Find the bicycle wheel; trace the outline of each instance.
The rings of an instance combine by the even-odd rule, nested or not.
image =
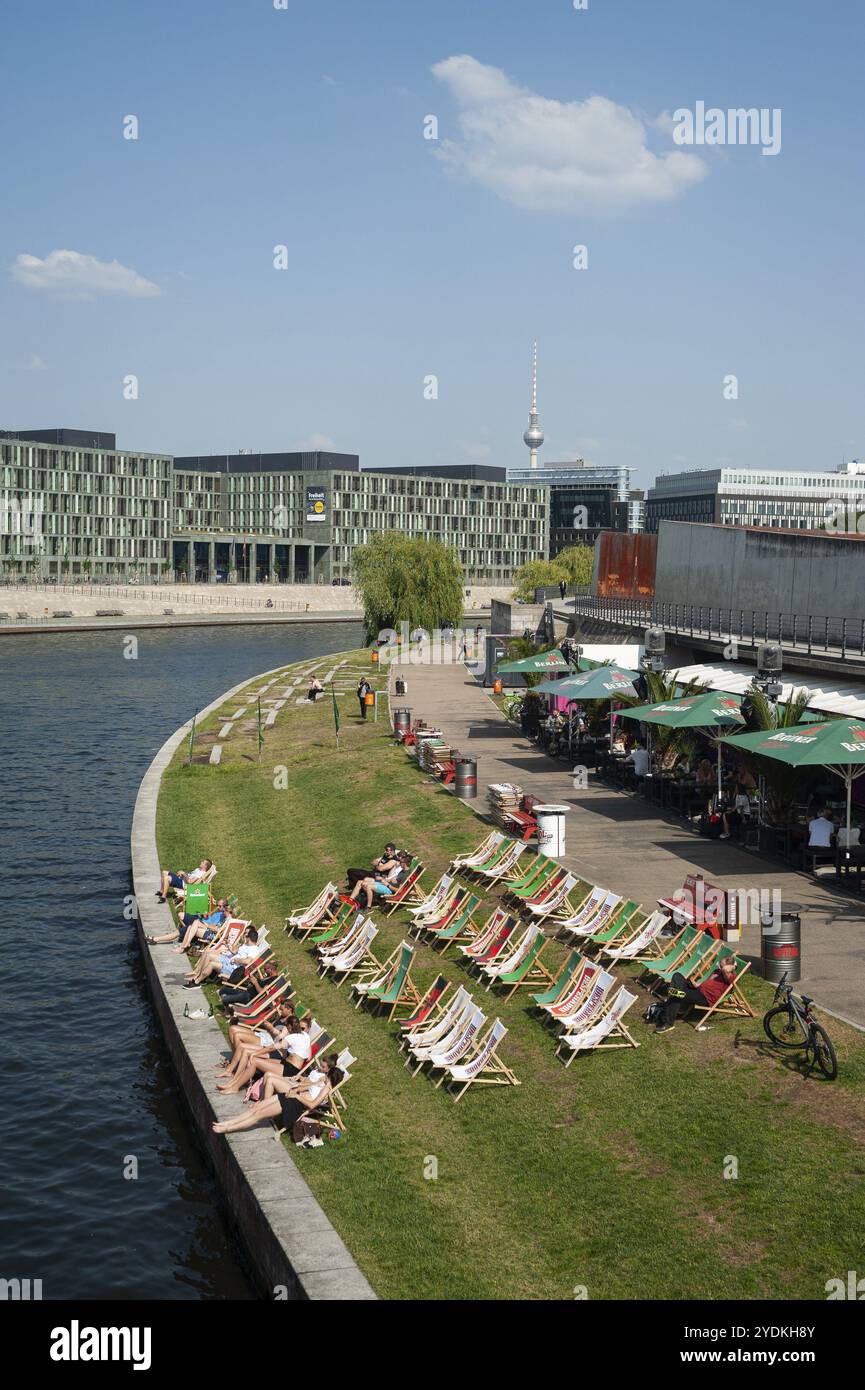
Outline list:
[[[811,1035],[808,1046],[808,1053],[828,1081],[835,1079],[838,1073],[838,1065],[834,1048],[826,1032],[820,1025],[812,1024]]]
[[[805,1046],[806,1038],[800,1026],[796,1017],[786,1005],[781,1005],[769,1010],[764,1016],[763,1021],[764,1030],[771,1041],[779,1046],[789,1048],[797,1048]]]

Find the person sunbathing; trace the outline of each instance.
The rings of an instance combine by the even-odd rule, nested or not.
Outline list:
[[[694,985],[679,972],[674,973],[669,983],[663,1016],[655,1028],[655,1033],[666,1033],[673,1030],[680,1007],[684,1004],[700,1005],[705,1008],[715,1004],[736,980],[736,961],[729,956],[724,958],[710,976],[699,985]]]
[[[231,951],[224,945],[205,949],[194,969],[187,977],[184,988],[195,988],[211,975],[216,974],[227,978],[234,970],[255,958],[261,952],[258,943],[258,931],[253,927],[248,927],[244,932],[239,945],[235,951]]]
[[[392,896],[396,888],[404,882],[409,872],[411,862],[407,854],[400,851],[396,865],[388,871],[364,878],[356,883],[350,895],[355,902],[359,902],[362,894],[365,896],[365,907],[371,908],[375,896],[386,897]]]
[[[190,914],[183,914],[180,919],[181,924],[186,930],[182,940],[175,948],[176,953],[183,953],[189,950],[197,939],[208,945],[215,941],[218,935],[218,930],[224,923],[228,914],[228,901],[220,898],[215,909],[208,915],[202,918],[198,918]]]
[[[312,1046],[309,1034],[310,1022],[308,1018],[300,1019],[290,1012],[284,1027],[278,1036],[265,1046],[257,1039],[253,1042],[239,1042],[226,1071],[224,1080],[217,1087],[225,1093],[237,1092],[245,1088],[259,1071],[263,1075],[290,1077],[296,1076],[312,1055]]]
[[[251,1128],[265,1119],[278,1119],[282,1127],[292,1132],[293,1141],[299,1144],[304,1140],[299,1125],[309,1112],[325,1104],[334,1090],[342,1081],[343,1073],[337,1066],[337,1054],[331,1054],[321,1059],[318,1068],[299,1078],[266,1077],[263,1099],[250,1105],[229,1120],[213,1122],[212,1128],[215,1133],[228,1133]]]
[[[212,861],[208,859],[203,859],[197,868],[188,874],[184,871],[176,871],[162,870],[160,888],[155,895],[161,901],[165,901],[170,890],[174,891],[175,895],[179,897],[185,896],[186,885],[198,883],[205,879],[212,867]]]

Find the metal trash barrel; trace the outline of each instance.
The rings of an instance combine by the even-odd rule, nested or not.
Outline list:
[[[565,805],[540,803],[534,806],[533,812],[538,824],[538,852],[550,858],[560,858],[565,852],[565,817],[570,808]]]
[[[454,790],[457,796],[463,799],[473,799],[477,797],[477,761],[467,757],[461,757],[455,764]]]
[[[768,912],[761,919],[761,968],[763,978],[773,984],[779,983],[786,973],[788,983],[795,983],[801,979],[801,919],[798,913],[785,913],[775,916]]]
[[[397,677],[395,681],[395,693],[397,697],[405,697],[407,693],[407,683],[404,678]]]
[[[411,731],[411,710],[408,708],[399,708],[394,711],[393,721],[394,725],[394,733],[398,735],[404,735]]]

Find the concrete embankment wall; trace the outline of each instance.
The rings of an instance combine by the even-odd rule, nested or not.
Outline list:
[[[831,534],[778,532],[683,522],[662,521],[659,526],[655,598],[659,602],[718,608],[817,617],[846,617],[855,623],[865,618],[865,540]]]
[[[255,1279],[263,1293],[270,1297],[315,1300],[369,1300],[377,1297],[281,1142],[276,1143],[270,1124],[230,1136],[213,1135],[211,1122],[237,1114],[239,1097],[223,1097],[215,1090],[214,1071],[228,1047],[215,1019],[184,1019],[184,1007],[207,1007],[201,991],[182,988],[187,957],[176,955],[170,946],[149,946],[144,937],[168,933],[173,925],[169,908],[155,897],[160,868],[156,842],[156,811],[162,776],[189,730],[189,723],[175,732],[157,753],[140,786],[134,811],[131,842],[133,883],[138,909],[138,934],[156,1012],[197,1133],[211,1163],[232,1220],[245,1247]],[[230,690],[198,715],[199,722],[249,685],[248,680]]]

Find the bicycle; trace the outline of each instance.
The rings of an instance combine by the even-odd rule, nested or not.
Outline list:
[[[773,1005],[763,1016],[764,1030],[771,1041],[781,1047],[791,1049],[804,1048],[807,1063],[806,1078],[816,1065],[827,1080],[834,1080],[838,1073],[837,1057],[827,1033],[814,1019],[811,1011],[812,999],[807,996],[796,997],[791,986],[786,986],[787,971],[775,990]]]

